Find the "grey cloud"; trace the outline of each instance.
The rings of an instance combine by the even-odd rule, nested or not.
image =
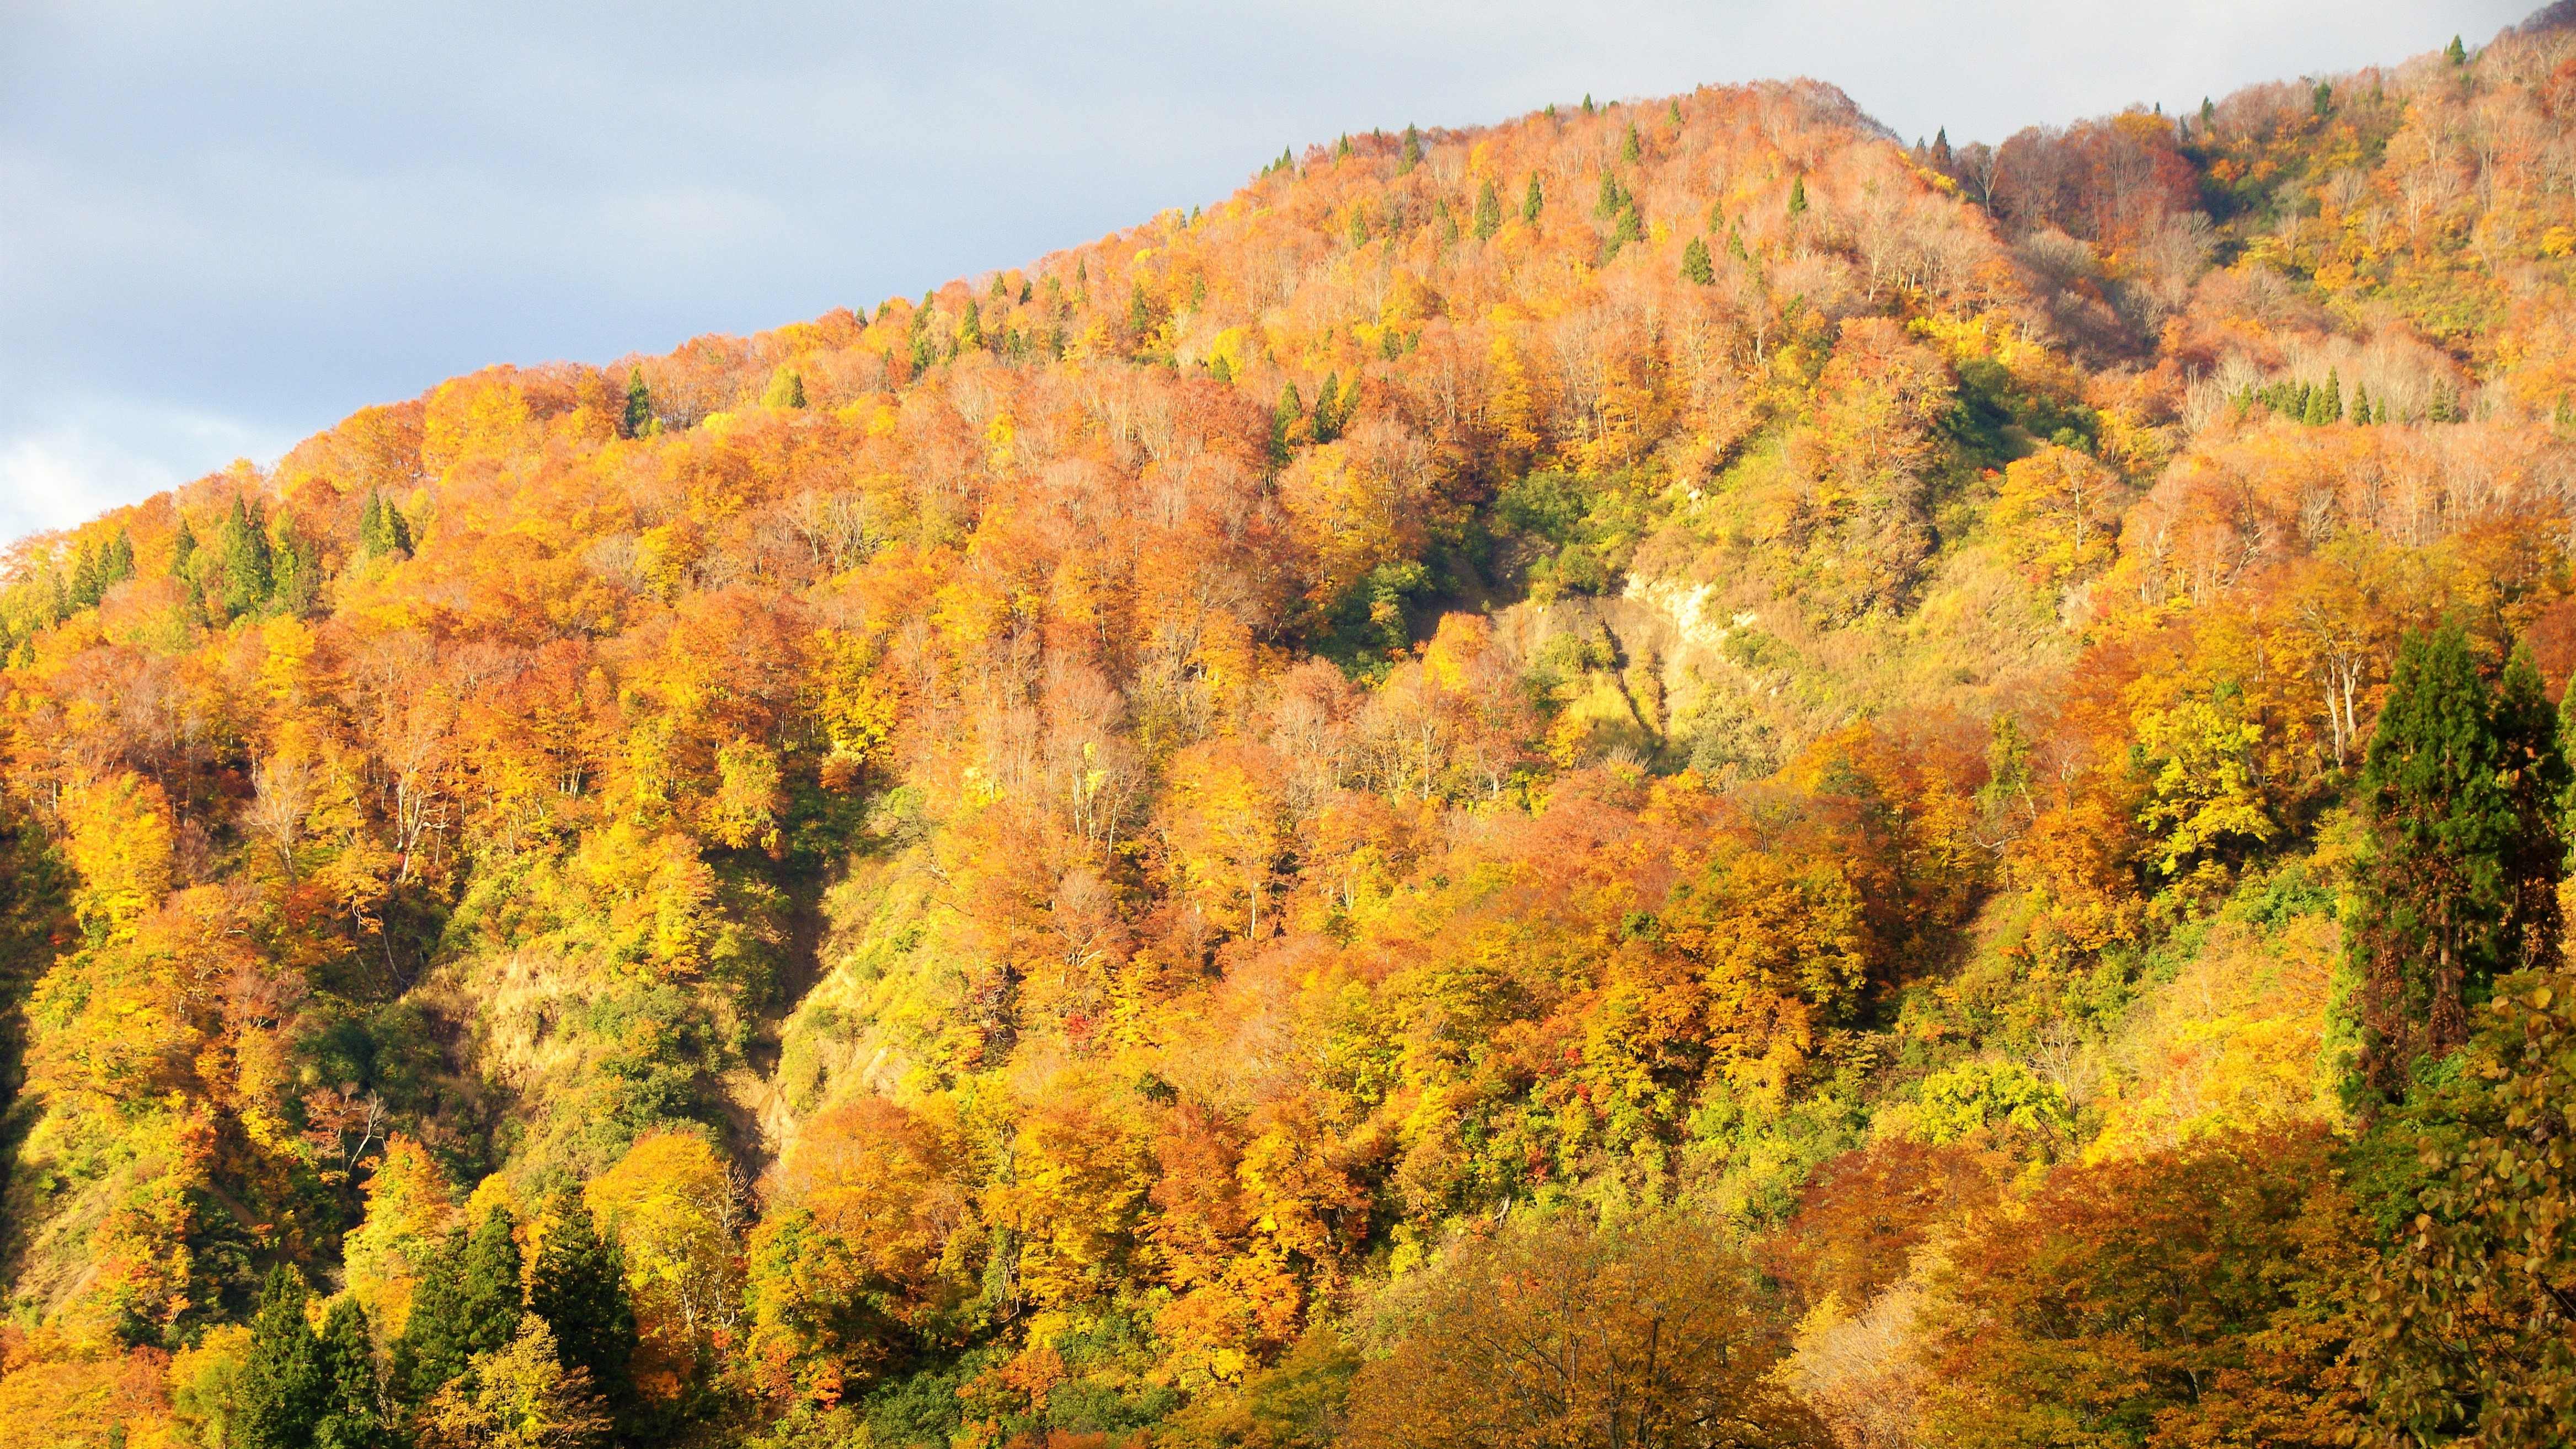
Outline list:
[[[1903,135],[1987,136],[2151,100],[2182,106],[2253,80],[2344,70],[2494,33],[2528,6],[2483,0],[2077,3],[2010,0],[1975,8],[1845,0],[1812,3],[1181,4],[1177,3],[528,7],[461,1],[377,6],[27,4],[0,7],[0,536],[61,523],[322,427],[349,411],[487,363],[661,351],[698,332],[755,330],[1032,258],[1154,213],[1220,198],[1279,149],[1359,129],[1494,121],[1554,100],[1660,94],[1712,81],[1804,74],[1834,82]]]

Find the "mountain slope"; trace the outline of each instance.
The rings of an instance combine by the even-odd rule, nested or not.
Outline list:
[[[1704,1285],[1699,1361],[1788,1362],[1796,1399],[1727,1379],[1689,1385],[1793,1442],[2218,1433],[2258,1385],[2280,1443],[2337,1422],[2361,1272],[2406,1175],[2353,1057],[2395,1049],[2334,911],[2371,820],[2354,786],[2409,632],[2459,616],[2488,675],[2524,640],[2554,693],[2572,666],[2576,48],[2544,22],[2480,51],[1969,147],[1901,145],[1828,86],[1766,84],[1310,148],[1219,204],[922,297],[611,365],[487,369],[15,553],[1,602],[12,1077],[7,1402],[71,1435],[241,1433],[267,1362],[242,1331],[279,1263],[354,1304],[389,1364],[415,1364],[471,1229],[505,1209],[531,1264],[585,1210],[616,1232],[636,1341],[593,1375],[628,1442],[983,1443],[1143,1431],[1177,1443],[1503,1441],[1476,1377],[1402,1377],[1461,1357],[1444,1319],[1543,1278],[1615,1318],[1620,1263]],[[2136,1280],[2206,1304],[2209,1328],[1996,1331],[1977,1308]],[[383,1414],[461,1437],[498,1358],[446,1388],[401,1367]],[[2160,1279],[2137,1264],[2200,1232],[2211,1256]],[[2020,1242],[2071,1243],[2129,1268],[2015,1258]],[[2138,1355],[2140,1390],[2056,1354]]]

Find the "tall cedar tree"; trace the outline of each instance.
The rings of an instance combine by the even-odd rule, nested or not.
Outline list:
[[[639,366],[631,370],[620,428],[622,436],[632,439],[650,431],[653,420],[653,412],[650,392]]]
[[[1534,172],[1530,176],[1522,205],[1521,212],[1524,223],[1535,225],[1542,214],[1544,202],[1543,186],[1539,175]]]
[[[396,507],[374,490],[370,490],[362,509],[360,528],[361,549],[369,558],[408,557],[413,551],[412,538],[408,524]]]
[[[311,1449],[316,1425],[329,1409],[329,1384],[325,1377],[319,1343],[306,1316],[308,1289],[293,1266],[280,1264],[269,1273],[252,1327],[252,1354],[243,1376],[239,1420],[245,1449]]]
[[[392,1442],[379,1409],[379,1388],[371,1339],[364,1312],[353,1298],[344,1297],[330,1309],[316,1349],[321,1411],[314,1424],[313,1441],[317,1449],[381,1449]]]
[[[613,1240],[603,1238],[586,1203],[577,1195],[566,1191],[549,1206],[549,1219],[528,1283],[528,1308],[552,1328],[564,1367],[583,1369],[612,1410],[624,1416],[634,1396],[629,1364],[638,1342],[635,1319],[625,1286],[622,1255]]]
[[[1688,282],[1704,286],[1713,284],[1715,279],[1711,258],[1704,240],[1693,236],[1686,245],[1681,265],[1681,276]]]
[[[1499,231],[1502,221],[1501,205],[1497,189],[1490,176],[1481,183],[1473,211],[1473,233],[1479,240],[1488,239]]]
[[[2402,1095],[2407,1069],[2421,1055],[2446,1053],[2468,1040],[2468,1007],[2484,999],[2497,973],[2556,963],[2558,926],[2555,892],[2566,866],[2556,818],[2570,774],[2529,648],[2518,648],[2495,688],[2481,676],[2464,626],[2455,620],[2402,644],[2388,698],[2365,757],[2359,798],[2371,838],[2353,873],[2354,928],[2348,939],[2363,981],[2364,1079],[2390,1100]]]
[[[503,1349],[516,1337],[524,1309],[521,1250],[514,1234],[515,1222],[507,1207],[495,1204],[474,1231],[465,1251],[458,1310],[460,1330],[455,1339],[468,1356]]]
[[[405,1331],[394,1345],[391,1377],[395,1393],[406,1405],[424,1403],[437,1389],[463,1372],[468,1359],[461,1268],[467,1253],[466,1235],[460,1231],[449,1234],[442,1247],[421,1267]]]
[[[220,533],[218,547],[223,569],[222,599],[228,613],[238,615],[251,611],[267,601],[274,590],[274,556],[259,504],[237,495]]]

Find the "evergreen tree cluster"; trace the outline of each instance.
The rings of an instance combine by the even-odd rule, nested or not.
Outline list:
[[[2357,903],[2348,939],[2362,980],[2363,1076],[2369,1087],[2395,1100],[2413,1063],[2449,1052],[2469,1040],[2468,1012],[2488,998],[2499,975],[2557,965],[2562,924],[2556,892],[2566,868],[2571,775],[2559,728],[2528,645],[2517,647],[2492,683],[2482,671],[2466,629],[2455,619],[2431,635],[2412,636],[2401,646],[2387,701],[2365,757],[2358,789],[2369,842],[2353,877]]]
[[[630,1366],[638,1335],[615,1239],[602,1234],[579,1196],[566,1192],[549,1202],[534,1264],[523,1263],[515,1219],[506,1207],[495,1205],[469,1235],[459,1230],[421,1265],[408,1323],[391,1346],[389,1370],[380,1377],[369,1325],[355,1298],[341,1297],[315,1332],[305,1282],[292,1266],[280,1265],[268,1277],[255,1321],[241,1409],[248,1449],[388,1449],[406,1439],[408,1430],[478,1396],[487,1366],[499,1366],[535,1323],[543,1325],[563,1381],[611,1418],[629,1442],[641,1431]]]
[[[57,579],[58,600],[55,610],[56,624],[73,614],[97,606],[112,587],[132,577],[135,571],[133,547],[130,535],[123,529],[105,547],[96,549],[84,541],[77,551],[74,567],[67,586]]]
[[[375,490],[370,490],[361,509],[360,542],[362,553],[369,558],[408,557],[413,553],[413,538],[408,522],[394,505]]]
[[[2388,399],[2371,399],[2365,386],[2356,385],[2347,406],[2338,373],[2331,370],[2323,385],[2287,380],[2241,389],[2229,399],[2240,417],[2258,404],[2276,415],[2309,426],[2324,426],[2347,420],[2362,427],[2401,421]],[[2431,423],[2450,423],[2464,420],[2458,400],[2447,384],[2437,383],[2419,421]]]

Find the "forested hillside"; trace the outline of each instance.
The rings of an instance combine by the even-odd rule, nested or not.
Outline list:
[[[486,369],[10,554],[0,604],[1,1446],[1534,1446],[2563,1444],[2576,1415],[2576,1257],[2568,1182],[2576,988],[2561,951],[2572,781],[2558,712],[2576,652],[2576,33],[2544,17],[2485,46],[1974,145],[1902,140],[1812,81],[1548,108],[1493,127],[1355,135],[1281,156],[1234,197],[923,296],[611,364]]]

